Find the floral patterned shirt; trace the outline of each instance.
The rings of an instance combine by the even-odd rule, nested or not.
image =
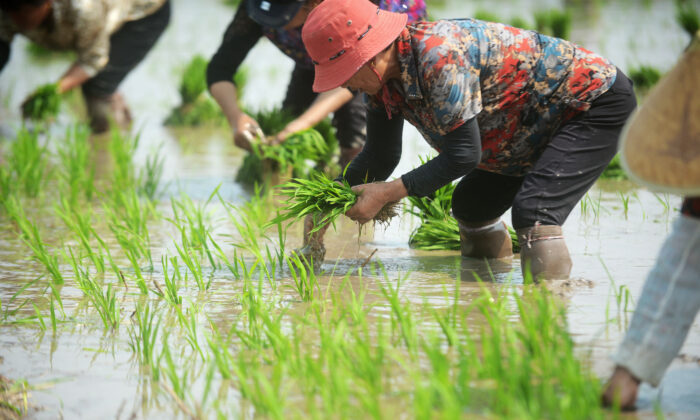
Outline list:
[[[482,160],[477,168],[512,176],[523,176],[536,161],[558,127],[577,113],[588,109],[592,101],[608,90],[616,79],[616,67],[604,58],[567,41],[504,25],[471,19],[422,22],[407,26],[396,41],[401,71],[400,81],[390,80],[385,91],[369,99],[370,108],[386,109],[387,115],[396,114],[402,116],[417,128],[432,147],[439,151],[443,148],[444,136],[471,118],[477,117],[482,143]]]
[[[310,57],[307,53],[302,41],[301,27],[289,30],[270,28],[264,28],[263,33],[269,39],[285,54],[291,58],[297,63],[307,68],[313,68],[313,64]],[[378,3],[380,9],[393,12],[404,13],[408,14],[408,23],[415,22],[427,18],[425,0],[380,0]],[[377,0],[372,1],[377,4]]]
[[[20,33],[32,41],[48,49],[61,50],[74,50],[78,56],[77,62],[89,76],[93,76],[107,64],[109,58],[110,36],[126,22],[140,19],[153,13],[164,4],[166,0],[53,0],[50,15],[40,26],[32,30],[21,32],[14,24],[9,16],[0,12],[0,40],[9,44],[15,35]]]

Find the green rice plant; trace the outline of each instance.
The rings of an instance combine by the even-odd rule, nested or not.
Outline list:
[[[294,284],[294,288],[298,293],[300,297],[303,301],[313,301],[315,297],[320,291],[317,278],[316,277],[313,270],[308,270],[309,266],[313,267],[313,262],[307,262],[296,253],[293,253],[289,256],[285,256]]]
[[[29,400],[29,392],[34,388],[28,384],[26,380],[11,380],[2,376],[0,379],[0,406],[7,419],[15,419],[24,418],[28,413],[30,409]]]
[[[89,207],[85,212],[78,211],[77,207],[69,202],[67,198],[63,196],[60,207],[58,204],[54,206],[54,211],[76,237],[82,249],[96,268],[98,272],[105,273],[105,261],[101,246],[94,247],[91,241],[92,236],[101,242],[92,224],[92,215]]]
[[[161,367],[161,370],[164,374],[162,380],[169,383],[161,382],[161,386],[165,387],[177,401],[179,407],[189,414],[194,418],[184,402],[186,399],[186,391],[189,385],[188,369],[179,367],[175,362],[170,351],[170,346],[168,342],[168,334],[165,333],[162,339],[163,343],[161,353],[159,359],[165,361],[165,366]],[[178,370],[182,370],[182,374],[178,374]]]
[[[26,290],[40,280],[43,276],[39,277],[26,283],[12,295],[7,303],[3,309],[2,302],[0,298],[0,305],[1,323],[6,323],[10,322],[10,318],[14,317],[20,310],[30,302],[30,299],[26,299],[20,303],[12,309],[10,309],[16,299]]]
[[[115,330],[119,327],[121,320],[121,312],[116,298],[116,294],[112,287],[112,284],[108,284],[106,290],[93,279],[85,268],[81,266],[71,250],[70,249],[71,260],[71,264],[73,268],[76,282],[80,288],[96,309],[103,323],[104,328]]]
[[[490,22],[502,22],[501,18],[495,14],[491,12],[485,10],[479,9],[474,13],[473,18],[479,20]]]
[[[557,9],[549,9],[551,10],[537,12],[534,14],[535,26],[537,32],[563,39],[568,39],[570,35],[572,19],[572,14],[568,11],[564,11]]]
[[[200,205],[196,205],[188,196],[182,195],[181,200],[172,200],[171,205],[173,217],[167,220],[177,228],[180,233],[181,241],[184,247],[191,251],[195,251],[202,255],[207,257],[212,267],[216,269],[219,265],[209,245],[209,240],[212,229],[210,219],[210,215],[204,211],[214,197],[218,195],[219,186],[216,188],[205,202]]]
[[[628,179],[627,175],[621,165],[620,160],[619,154],[616,154],[603,172],[600,177],[601,179],[624,180]]]
[[[19,230],[21,239],[31,250],[33,254],[33,259],[42,264],[50,276],[51,284],[56,285],[61,285],[65,282],[59,268],[58,258],[54,255],[50,254],[45,244],[42,239],[37,225],[28,219],[21,204],[17,198],[13,196],[8,198],[5,204],[6,209],[10,218],[15,224]]]
[[[197,320],[197,311],[191,307],[188,310],[189,317],[185,315],[182,310],[182,306],[178,305],[176,308],[176,312],[180,326],[185,329],[186,333],[185,339],[191,347],[193,351],[196,351],[200,356],[202,361],[206,361],[206,358],[202,349],[199,343],[198,333],[199,327]],[[176,262],[172,263],[175,267]]]
[[[112,192],[119,192],[129,188],[133,188],[137,186],[137,178],[134,160],[134,156],[140,140],[139,136],[125,136],[118,130],[115,129],[111,131],[111,136],[109,144],[109,150],[114,166],[111,178]]]
[[[157,288],[156,294],[172,305],[182,305],[182,296],[179,295],[179,285],[181,278],[177,257],[173,257],[169,258],[165,255],[161,257],[161,265],[162,265],[165,288],[163,291],[154,281]],[[170,273],[168,260],[173,270],[171,275]]]
[[[141,169],[139,177],[139,185],[138,189],[140,194],[153,202],[158,194],[163,173],[164,157],[161,156],[160,150],[154,154],[148,156],[146,160],[145,166]]]
[[[160,377],[159,359],[156,355],[156,351],[157,337],[162,319],[160,315],[156,320],[156,311],[148,304],[144,304],[138,303],[131,317],[133,321],[129,326],[128,331],[130,339],[129,345],[137,360],[140,366],[147,369],[150,375],[154,380],[158,380]]]
[[[208,96],[203,94],[192,102],[178,106],[174,109],[164,122],[166,126],[178,127],[199,126],[207,124],[214,125],[220,125],[226,122],[226,118],[218,105]]]
[[[380,284],[381,294],[387,301],[391,309],[391,324],[392,336],[399,337],[407,350],[413,354],[418,344],[417,326],[410,303],[402,303],[400,299],[400,289],[402,284],[409,277],[397,278],[394,286],[391,282],[384,284]],[[385,278],[388,278],[385,268],[381,266]]]
[[[135,189],[126,190],[113,192],[109,201],[103,204],[103,210],[109,227],[124,250],[130,252],[136,259],[145,258],[148,262],[151,270],[153,266],[150,245],[150,236],[147,224],[148,220],[154,216],[156,212],[152,202],[139,199],[138,195]]]
[[[26,51],[30,57],[34,60],[38,61],[43,62],[59,58],[69,60],[74,58],[75,53],[71,51],[61,50],[62,51],[48,49],[34,42],[30,42],[26,44]]]
[[[300,220],[309,215],[314,215],[314,227],[311,232],[315,232],[329,224],[333,224],[337,218],[351,208],[357,202],[357,195],[345,180],[341,185],[322,174],[315,173],[307,180],[297,178],[281,186],[279,192],[283,195],[288,197],[288,202],[281,210],[280,214],[270,222],[270,225],[280,223],[290,219]],[[397,203],[389,203],[375,216],[374,221],[382,223],[386,223],[393,217],[397,215],[396,208]]]
[[[621,199],[623,205],[623,209],[626,220],[628,216],[629,207],[630,195],[625,195],[621,192],[618,192],[619,195]]]
[[[308,168],[305,167],[305,160],[317,161],[327,155],[327,146],[326,142],[319,132],[312,128],[297,132],[291,135],[283,142],[277,145],[259,145],[263,158],[273,160],[282,172],[286,171],[288,167],[291,167],[295,176],[308,176]]]
[[[662,73],[657,69],[653,67],[645,65],[641,65],[641,66],[629,69],[629,77],[633,82],[636,93],[640,95],[646,94],[662,77]]]
[[[527,20],[522,17],[518,16],[512,18],[509,24],[514,27],[522,29],[530,30],[533,29],[532,25]]]
[[[86,126],[82,125],[77,125],[67,129],[64,141],[59,144],[57,149],[60,163],[58,174],[60,182],[59,187],[63,195],[68,195],[70,203],[75,204],[79,196],[84,196],[85,199],[91,200],[95,192],[95,186],[94,182],[95,172],[95,163],[93,154],[92,154],[89,140],[90,132]]]
[[[30,131],[24,128],[18,131],[16,139],[11,145],[8,160],[10,170],[10,174],[5,175],[8,179],[12,179],[12,188],[14,191],[15,186],[19,186],[19,190],[24,194],[30,197],[36,197],[45,183],[48,174],[46,152],[46,145],[41,146],[39,142],[39,133]]]
[[[197,55],[191,59],[191,60],[186,67],[183,74],[179,88],[180,95],[183,103],[188,104],[193,103],[201,94],[205,92],[207,88],[206,73],[208,62],[202,55]]]
[[[676,6],[676,20],[677,22],[691,38],[695,36],[700,29],[700,12],[698,11],[697,4],[690,0],[676,0],[675,4]]]
[[[25,118],[29,118],[35,120],[45,120],[55,118],[60,109],[61,101],[61,96],[58,91],[58,85],[56,83],[39,86],[22,105],[22,113]]]

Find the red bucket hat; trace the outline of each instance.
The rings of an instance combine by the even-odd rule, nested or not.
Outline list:
[[[340,86],[350,79],[359,69],[398,37],[407,23],[407,15],[382,10],[368,0],[325,0],[310,13],[302,29],[302,38],[307,50],[315,65],[315,78],[313,86],[313,92],[324,92]]]

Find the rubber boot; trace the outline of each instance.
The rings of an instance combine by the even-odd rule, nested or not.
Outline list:
[[[523,274],[528,268],[534,280],[541,280],[568,279],[572,268],[572,261],[564,239],[561,226],[553,225],[537,225],[533,227],[516,229],[521,249],[520,255]]]
[[[457,219],[459,223],[461,251],[462,256],[474,258],[506,258],[513,256],[512,247],[512,240],[504,223],[498,219],[485,222],[479,226],[469,225]]]
[[[117,125],[120,129],[128,129],[132,121],[130,110],[126,104],[121,94],[116,93],[106,96],[98,96],[84,95],[88,116],[90,120],[90,126],[93,132],[98,134],[108,131],[112,122]]]

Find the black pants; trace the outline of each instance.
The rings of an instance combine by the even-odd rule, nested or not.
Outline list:
[[[608,91],[592,102],[590,109],[565,122],[556,132],[530,172],[523,177],[511,177],[480,170],[475,170],[463,178],[456,187],[453,197],[452,210],[455,217],[468,223],[477,223],[497,219],[511,207],[513,228],[531,227],[538,223],[544,225],[562,225],[575,206],[604,170],[617,152],[618,140],[624,124],[637,105],[631,80],[618,68],[616,81]]]
[[[335,111],[332,122],[337,131],[336,135],[341,148],[358,148],[363,146],[366,138],[366,111],[361,93],[356,93],[351,101]],[[296,65],[293,71],[286,95],[282,105],[283,109],[291,111],[293,115],[297,116],[303,113],[312,103],[318,95],[312,89],[314,78],[314,70],[301,67]]]
[[[110,47],[108,64],[81,87],[85,96],[101,97],[109,96],[116,92],[119,85],[130,71],[139,64],[154,45],[166,28],[170,19],[170,2],[169,0],[155,12],[141,19],[126,23],[110,37]]]

